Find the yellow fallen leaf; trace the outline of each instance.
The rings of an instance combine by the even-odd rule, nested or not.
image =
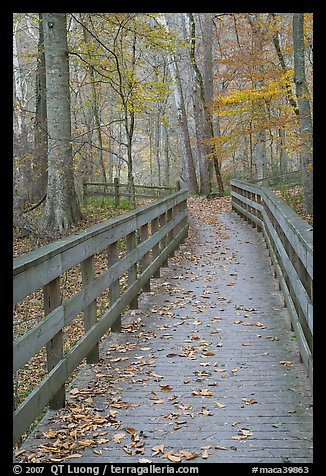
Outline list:
[[[209,456],[208,450],[206,449],[205,449],[202,454],[201,456],[203,459],[207,459]]]
[[[248,405],[257,403],[257,400],[253,398],[250,399],[242,398],[242,402],[243,401]]]
[[[290,366],[294,363],[292,361],[288,360],[283,360],[285,361],[280,361],[279,363],[284,366]]]
[[[180,455],[185,456],[187,460],[191,460],[197,458],[199,455],[196,453],[189,452],[188,450],[182,449],[184,450],[180,450],[179,453]]]
[[[136,429],[134,428],[125,428],[125,429],[129,434],[136,435],[137,433]]]
[[[164,444],[160,444],[162,445],[157,445],[153,447],[152,446],[153,456],[154,456],[160,453],[164,454]]]
[[[216,407],[220,409],[225,407],[225,405],[220,403],[221,402],[215,401],[214,403]]]
[[[76,394],[80,393],[80,390],[78,388],[74,388],[69,392],[71,396],[72,395],[78,395]]]
[[[168,459],[172,462],[179,462],[181,461],[181,457],[173,454],[169,454],[168,457]]]
[[[121,439],[125,437],[125,433],[123,432],[119,432],[121,433],[118,433],[114,435],[113,436],[114,442],[116,443],[120,443]]]
[[[103,454],[102,450],[95,450],[94,448],[93,452],[97,455],[102,455]]]
[[[217,445],[216,444],[215,449],[223,450],[227,450],[227,448],[223,446]]]

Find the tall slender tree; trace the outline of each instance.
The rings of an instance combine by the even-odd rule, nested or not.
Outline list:
[[[39,27],[38,53],[37,60],[36,83],[35,117],[34,140],[34,149],[33,172],[34,179],[33,186],[33,200],[40,200],[45,195],[47,187],[47,152],[48,144],[46,98],[46,81],[45,62],[44,43],[43,20],[43,13],[39,13],[38,23]]]
[[[43,16],[47,95],[48,141],[48,183],[47,198],[44,213],[45,223],[53,229],[61,232],[68,229],[72,225],[78,223],[82,217],[74,185],[74,176],[72,155],[71,134],[70,99],[69,88],[69,65],[67,41],[66,18],[66,13],[44,13]]]
[[[302,175],[302,199],[303,209],[306,214],[313,214],[313,129],[311,111],[309,99],[309,94],[306,81],[305,64],[304,35],[304,13],[293,13],[293,40],[294,62],[294,79],[296,88],[297,104],[299,112],[300,136],[300,148]]]

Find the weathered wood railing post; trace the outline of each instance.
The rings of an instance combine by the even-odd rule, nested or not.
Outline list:
[[[132,252],[136,247],[136,231],[133,232],[127,235],[126,239],[127,245],[127,252],[128,254]],[[128,271],[128,284],[129,288],[133,283],[135,283],[137,279],[137,265],[136,263],[130,267]],[[129,308],[132,309],[138,309],[138,296],[136,296],[130,301]]]
[[[116,177],[114,179],[114,192],[115,202],[115,206],[117,209],[120,205],[120,200],[119,183],[119,179],[120,178]]]
[[[95,263],[94,254],[81,263],[82,287],[84,287],[93,281],[95,277]],[[97,321],[97,305],[96,299],[84,309],[84,328],[86,333]],[[86,357],[86,362],[89,364],[96,364],[99,360],[99,347],[97,343],[94,347],[89,353]]]
[[[156,233],[159,229],[159,221],[158,217],[156,218],[155,218],[151,221],[151,225],[152,235]],[[160,244],[158,243],[153,247],[152,252],[152,258],[153,260],[159,256],[160,252]],[[160,276],[160,268],[158,268],[153,275],[154,278],[159,278]]]
[[[108,266],[110,267],[119,261],[118,242],[113,242],[108,248]],[[120,282],[119,278],[113,282],[109,288],[110,307],[119,299],[120,295]],[[113,332],[121,332],[121,314],[113,324],[111,330]]]
[[[140,227],[140,241],[141,243],[145,241],[149,238],[148,224],[146,222],[146,224]],[[148,251],[144,256],[141,261],[141,272],[143,272],[150,264],[150,254]],[[143,292],[150,292],[150,279],[144,284],[143,288]]]
[[[173,219],[174,215],[174,208],[172,208],[167,211],[167,222],[169,222]],[[168,233],[167,238],[167,246],[172,240],[173,242],[174,236],[174,229],[173,229]],[[170,255],[171,258],[174,257],[174,251],[172,251]]]
[[[44,315],[46,316],[61,304],[60,277],[57,277],[43,287],[44,305]],[[60,329],[55,336],[46,344],[47,364],[47,371],[50,372],[59,362],[63,357],[63,333]],[[65,406],[65,387],[63,384],[60,388],[49,402],[49,409],[56,410]]]
[[[160,226],[161,228],[166,224],[167,220],[167,218],[166,213],[163,213],[160,217]],[[161,252],[167,245],[167,237],[164,237],[161,241]],[[168,258],[162,263],[162,267],[168,267]]]

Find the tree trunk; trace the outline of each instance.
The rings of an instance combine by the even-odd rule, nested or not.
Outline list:
[[[174,92],[175,103],[178,115],[178,124],[183,146],[182,145],[183,170],[189,192],[193,194],[198,194],[199,190],[194,162],[188,126],[186,110],[182,86],[178,65],[175,55],[172,55],[169,59],[170,68],[169,67],[173,80],[176,85]],[[162,19],[168,30],[168,19]]]
[[[70,226],[79,222],[81,218],[81,213],[77,199],[74,183],[71,137],[71,127],[69,81],[69,66],[66,27],[66,13],[43,13],[44,27],[44,40],[46,73],[47,95],[48,139],[48,184],[47,199],[44,214],[44,220],[46,225],[60,232],[67,230]]]
[[[303,211],[308,214],[313,214],[313,129],[310,105],[308,97],[308,90],[306,82],[305,70],[304,47],[304,13],[293,13],[293,39],[294,61],[294,78],[296,89],[297,102],[299,113],[300,137],[300,148],[302,175],[302,193]]]
[[[199,168],[200,186],[200,194],[205,195],[209,194],[211,190],[211,184],[209,166],[211,163],[207,157],[207,152],[205,144],[202,141],[202,135],[204,126],[203,123],[203,117],[202,110],[198,95],[196,88],[194,88],[193,99],[194,123],[195,121],[196,137],[197,147]]]
[[[211,145],[206,152],[211,155],[211,159],[207,158],[208,161],[212,159],[216,176],[218,191],[222,194],[225,192],[218,159],[213,141],[214,139],[214,132],[211,114],[209,108],[209,98],[206,98],[205,93],[205,86],[203,78],[196,61],[195,49],[196,43],[196,27],[194,17],[192,13],[188,13],[191,39],[190,52],[190,60],[194,71],[196,84],[196,90],[198,91],[204,116],[204,127],[202,140],[207,139],[211,141]],[[207,78],[206,85],[208,94],[211,94],[212,82],[210,75],[213,73],[210,71]],[[211,54],[210,49],[206,47],[206,54]],[[208,58],[209,64],[212,58]]]
[[[164,186],[169,186],[170,184],[170,163],[169,150],[169,146],[168,129],[166,124],[165,124],[163,129],[164,133],[164,182]]]
[[[34,177],[33,190],[33,201],[38,201],[45,195],[47,187],[47,151],[48,147],[47,124],[46,97],[46,81],[45,62],[44,43],[43,20],[43,13],[39,13],[39,31],[38,56],[36,80],[36,109],[34,139],[34,150],[33,173]]]
[[[96,130],[98,146],[98,149],[97,149],[100,166],[102,174],[102,178],[103,182],[107,182],[107,177],[105,167],[103,151],[103,146],[101,126],[101,121],[98,103],[98,96],[96,88],[96,84],[93,67],[90,63],[87,68],[90,78],[90,82],[92,101],[92,108]],[[85,43],[89,50],[89,33],[83,24],[83,35]],[[89,58],[91,61],[91,55],[92,54],[88,53]]]

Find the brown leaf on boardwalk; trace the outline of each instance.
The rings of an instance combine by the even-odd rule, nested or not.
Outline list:
[[[242,398],[242,402],[243,401],[248,405],[249,405],[253,404],[258,403],[256,399],[252,398],[250,399]]]
[[[133,435],[133,436],[137,434],[137,430],[134,428],[133,428],[128,427],[124,429],[130,434]]]
[[[152,446],[153,456],[159,455],[157,454],[161,453],[164,454],[164,444],[160,444],[162,445],[157,445],[153,447]]]
[[[282,360],[284,361],[280,361],[279,363],[284,366],[290,366],[294,363],[292,361],[288,360]]]
[[[198,389],[200,390],[195,390],[191,393],[194,395],[199,396],[205,396],[209,397],[214,396],[214,393],[210,391],[207,389]]]
[[[174,455],[173,450],[170,451],[166,453],[161,457],[165,458],[164,457],[168,458],[171,462],[179,462],[181,461],[181,457],[177,454],[175,454]]]
[[[196,458],[200,455],[197,453],[188,451],[188,450],[183,449],[179,451],[179,454],[185,457],[186,457],[187,460],[191,460]]]
[[[213,448],[221,450],[227,450],[227,448],[223,446],[217,445]]]
[[[160,384],[161,390],[165,392],[171,391],[172,389],[170,385],[166,385]]]
[[[216,407],[220,409],[225,407],[225,405],[217,401],[214,402],[214,403]]]
[[[248,429],[244,428],[238,430],[238,434],[234,436],[232,436],[232,439],[237,440],[242,440],[246,439],[250,436],[252,435],[252,431]]]
[[[207,459],[209,456],[208,450],[206,448],[201,455],[201,456],[203,459]]]
[[[122,441],[120,440],[126,436],[127,435],[123,432],[119,432],[121,433],[118,433],[114,435],[113,436],[114,442],[119,444]]]

